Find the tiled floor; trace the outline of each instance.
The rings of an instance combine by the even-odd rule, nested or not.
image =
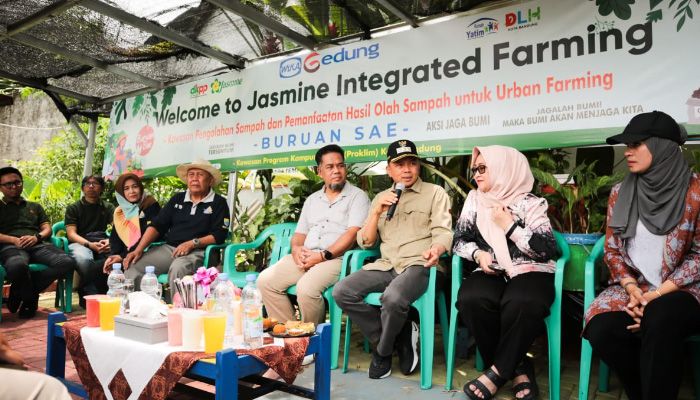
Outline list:
[[[365,399],[378,398],[380,392],[385,393],[380,398],[409,400],[414,399],[465,399],[464,395],[459,389],[469,380],[480,375],[474,368],[473,351],[467,359],[458,359],[454,376],[455,390],[449,391],[444,390],[445,376],[445,360],[443,354],[439,328],[436,332],[437,337],[433,374],[434,389],[427,391],[420,391],[418,383],[420,375],[418,371],[408,378],[396,371],[392,374],[391,380],[371,381],[365,377],[370,355],[362,351],[362,340],[358,332],[353,332],[349,366],[351,370],[348,374],[342,374],[339,370],[333,371],[332,378],[333,385],[332,399]],[[19,319],[3,307],[0,329],[10,342],[11,346],[22,353],[30,370],[45,371],[47,319],[49,313],[55,311],[53,307],[53,293],[44,293],[40,301],[40,309],[36,317],[30,320]],[[578,360],[577,355],[567,353],[565,344],[562,369],[561,400],[578,399]],[[543,336],[541,341],[536,342],[531,351],[536,363],[542,399],[547,398],[547,373],[546,340]],[[594,366],[589,398],[603,400],[626,399],[614,377],[610,384],[610,393],[596,393],[597,372]],[[689,400],[694,398],[690,375],[687,370],[679,399]],[[313,382],[313,369],[309,368],[299,377],[298,382],[303,385]],[[66,377],[71,380],[78,381],[77,373],[68,355]],[[69,319],[83,316],[83,311],[77,305],[77,297],[73,301],[75,311],[69,315]],[[497,399],[513,399],[507,386],[498,392]],[[276,394],[265,397],[273,399],[296,398],[290,396]],[[175,399],[190,399],[188,395],[175,395]],[[342,352],[339,361],[342,363]]]

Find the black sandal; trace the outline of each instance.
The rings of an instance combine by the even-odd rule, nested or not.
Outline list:
[[[512,394],[516,400],[534,400],[538,398],[539,390],[535,377],[534,366],[529,358],[526,357],[520,365],[514,370],[514,377],[518,377],[525,374],[530,382],[522,382],[512,387]],[[529,390],[529,393],[522,397],[517,397],[518,392]]]
[[[498,391],[500,387],[504,385],[507,381],[507,380],[498,375],[492,368],[488,368],[483,374],[496,386],[496,390],[493,394],[482,382],[477,379],[472,380],[466,383],[463,390],[469,399],[474,400],[489,400],[493,398]],[[481,393],[483,397],[478,396],[470,387],[470,385],[474,385]]]

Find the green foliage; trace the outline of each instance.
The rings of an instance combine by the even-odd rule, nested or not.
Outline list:
[[[606,16],[612,13],[618,18],[622,20],[628,20],[631,16],[631,5],[635,3],[635,0],[596,0],[596,4],[600,15]],[[671,10],[674,14],[674,19],[676,19],[676,29],[679,33],[687,19],[693,19],[693,8],[700,4],[700,0],[682,0],[677,2],[677,0],[669,0],[668,5],[669,10],[676,4],[675,11]],[[649,22],[657,22],[663,20],[663,12],[661,6],[664,0],[649,0],[649,11],[645,19]]]
[[[629,19],[631,15],[631,9],[630,5],[634,4],[635,0],[596,0],[596,4],[598,8],[600,15],[605,16],[609,15],[610,13],[614,13],[617,17],[623,20]]]
[[[29,200],[42,204],[52,222],[63,221],[66,207],[80,198],[81,192],[80,183],[82,179],[85,154],[85,148],[83,142],[73,130],[63,130],[36,150],[34,156],[31,160],[18,162],[16,166],[23,174],[25,184],[23,195]],[[185,189],[185,185],[176,177],[144,178],[145,188],[163,205],[174,193]],[[97,127],[96,142],[92,169],[94,174],[100,174],[107,145],[107,137],[108,119],[100,119]],[[115,204],[114,190],[113,185],[108,183],[102,197]],[[84,131],[88,130],[87,124],[80,124]]]
[[[576,166],[566,179],[565,184],[561,184],[552,173],[534,166],[531,168],[533,175],[538,183],[535,192],[548,200],[550,206],[548,212],[554,228],[562,232],[577,233],[591,233],[600,232],[604,229],[607,200],[609,192],[613,185],[622,179],[623,173],[599,176],[595,172],[596,161],[589,164],[583,163]],[[540,167],[555,164],[553,160],[545,160],[548,154],[542,153],[533,161]]]

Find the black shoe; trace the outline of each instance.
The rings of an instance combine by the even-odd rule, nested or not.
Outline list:
[[[368,373],[369,379],[382,379],[388,377],[391,373],[392,356],[381,356],[373,350],[372,355],[372,359],[369,368]]]
[[[35,299],[23,301],[22,306],[18,313],[19,318],[25,319],[29,319],[34,317],[38,308],[38,295]]]
[[[18,314],[19,318],[24,319],[29,319],[33,318],[36,314],[37,308],[34,307],[24,306],[19,310]]]
[[[7,306],[8,310],[12,313],[16,313],[21,307],[22,303],[21,297],[15,296],[11,293],[9,297],[7,302]]]
[[[419,334],[419,328],[417,323],[413,321],[407,321],[402,330],[397,337],[396,348],[398,354],[400,370],[404,375],[410,375],[416,370],[419,360],[418,348]]]

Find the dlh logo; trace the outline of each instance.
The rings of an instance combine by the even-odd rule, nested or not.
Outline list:
[[[510,31],[517,29],[521,29],[537,25],[541,18],[541,11],[539,6],[535,9],[528,9],[526,13],[521,10],[517,10],[517,12],[507,13],[505,16],[505,25],[508,29]]]
[[[491,18],[480,18],[467,26],[466,35],[469,40],[483,37],[487,35],[493,34],[498,32],[499,24],[497,19]]]
[[[280,78],[290,78],[295,76],[301,73],[302,67],[301,57],[294,57],[284,61],[280,63],[279,74]]]

